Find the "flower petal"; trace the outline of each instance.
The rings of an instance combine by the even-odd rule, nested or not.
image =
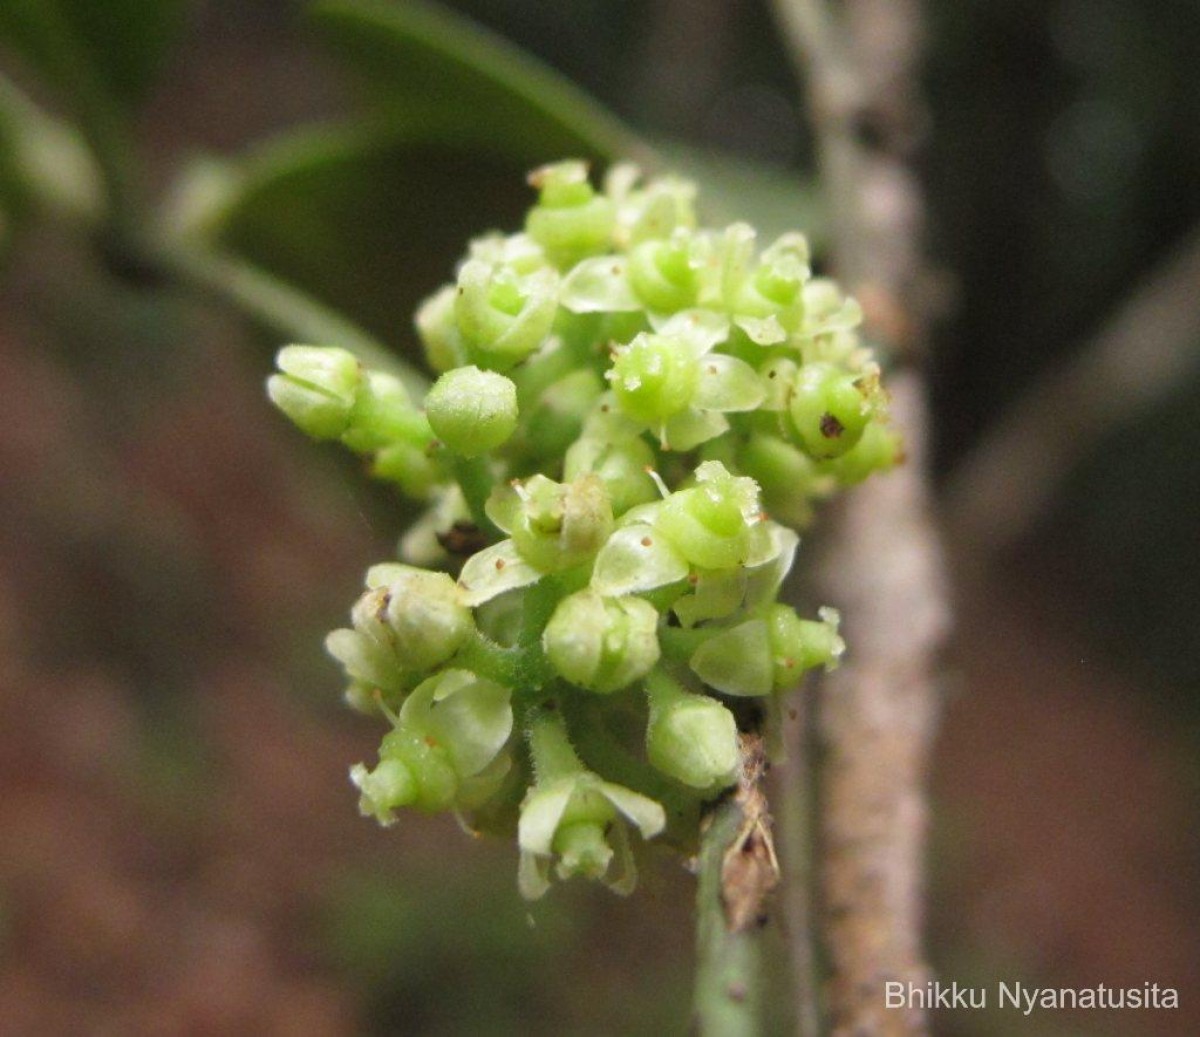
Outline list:
[[[689,572],[689,564],[672,546],[649,525],[637,523],[616,530],[598,554],[591,580],[591,587],[600,594],[614,597],[654,589],[686,578]]]
[[[726,316],[710,309],[691,309],[681,311],[665,319],[651,315],[650,324],[659,335],[676,338],[694,359],[704,356],[717,344],[726,340],[729,334],[729,321]]]
[[[688,665],[708,685],[719,691],[735,696],[759,696],[769,694],[773,685],[773,665],[767,623],[762,620],[750,620],[718,635],[707,641],[694,652]]]
[[[607,312],[631,312],[641,310],[642,305],[634,294],[628,280],[626,259],[615,257],[599,257],[579,262],[566,278],[561,289],[560,302],[565,308],[576,313]]]
[[[521,809],[518,827],[518,844],[523,851],[547,856],[551,854],[554,836],[575,788],[575,781],[570,779],[565,781],[557,781],[542,787],[535,786],[527,795]]]
[[[600,782],[596,788],[616,809],[638,828],[644,840],[652,838],[661,832],[667,823],[664,808],[656,801],[615,783]]]
[[[753,411],[765,399],[766,389],[756,371],[748,364],[734,357],[714,353],[705,357],[701,363],[701,375],[692,406],[702,410],[729,411]]]
[[[787,333],[775,315],[770,315],[765,318],[759,318],[744,316],[735,318],[734,322],[747,336],[751,341],[758,345],[767,346],[778,344],[786,341]]]
[[[459,577],[460,601],[469,607],[475,607],[494,598],[507,591],[526,586],[537,581],[542,575],[520,557],[512,540],[506,539],[472,556],[465,564]]]
[[[729,423],[722,414],[716,411],[702,411],[690,408],[667,419],[659,433],[660,441],[663,449],[679,452],[688,450],[720,435],[729,428]]]
[[[521,852],[518,870],[518,886],[521,896],[527,900],[538,900],[549,890],[551,883],[549,878],[550,868],[550,859],[527,852]]]

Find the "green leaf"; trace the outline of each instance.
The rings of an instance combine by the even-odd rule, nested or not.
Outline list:
[[[450,12],[413,0],[323,0],[312,7],[312,18],[337,55],[363,80],[367,95],[388,117],[406,128],[410,137],[491,150],[529,167],[567,157],[606,159],[635,156],[646,148],[617,118],[559,74],[501,38]]]
[[[182,0],[7,0],[0,4],[0,38],[52,86],[68,97],[77,87],[77,76],[95,77],[109,95],[128,105],[143,98],[160,70],[168,45],[177,37],[186,7]]]
[[[532,196],[510,164],[483,154],[413,143],[402,131],[386,132],[377,126],[310,129],[263,148],[213,187],[204,213],[189,212],[179,218],[277,276],[354,319],[389,344],[416,346],[412,320],[418,303],[450,277],[468,239],[487,227],[516,228]]]

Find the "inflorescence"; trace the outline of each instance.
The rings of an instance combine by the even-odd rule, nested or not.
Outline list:
[[[835,610],[807,620],[776,600],[815,502],[899,460],[899,438],[888,426],[878,367],[857,336],[860,308],[831,281],[811,276],[806,240],[789,233],[758,252],[754,230],[741,222],[719,231],[697,227],[694,185],[668,176],[642,183],[635,169],[618,165],[597,193],[582,162],[562,162],[530,175],[539,196],[520,233],[473,240],[455,280],[423,303],[415,318],[428,363],[440,376],[419,405],[392,374],[365,368],[344,349],[307,346],[283,348],[267,388],[274,403],[313,438],[338,441],[368,459],[371,473],[428,506],[400,543],[399,558],[370,568],[349,627],[330,633],[326,646],[348,675],[347,702],[388,721],[376,764],[351,769],[363,813],[389,825],[399,807],[456,812],[471,829],[518,836],[520,890],[537,898],[557,876],[588,876],[626,893],[636,884],[629,829],[687,848],[695,843],[700,807],[736,781],[739,765],[738,717],[754,716],[747,701],[771,704],[810,668],[835,666],[843,650]]]

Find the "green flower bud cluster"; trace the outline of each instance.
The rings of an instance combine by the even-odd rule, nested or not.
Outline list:
[[[539,897],[553,878],[588,877],[627,893],[637,880],[633,853],[645,839],[692,851],[700,806],[737,781],[740,755],[737,699],[775,697],[795,688],[808,669],[836,666],[844,649],[834,609],[806,619],[777,599],[815,502],[900,461],[901,444],[888,424],[879,368],[857,337],[858,306],[827,279],[812,278],[805,238],[789,233],[758,251],[754,230],[742,223],[715,231],[699,226],[694,186],[672,177],[644,182],[632,167],[615,167],[599,190],[580,162],[563,162],[530,175],[538,194],[521,232],[474,240],[454,279],[420,306],[415,325],[436,380],[418,407],[397,381],[335,348],[288,346],[267,386],[272,400],[304,431],[371,457],[373,470],[428,506],[400,543],[400,561],[373,566],[347,627],[328,636],[327,649],[346,671],[348,703],[388,722],[376,763],[351,770],[363,813],[390,824],[398,808],[455,812],[470,828],[517,837],[521,892]]]

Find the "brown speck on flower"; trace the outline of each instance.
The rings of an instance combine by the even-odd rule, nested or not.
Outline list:
[[[640,542],[642,546],[648,548],[652,546],[652,539],[648,536],[642,538]]]
[[[830,439],[839,438],[845,430],[844,425],[831,413],[827,412],[820,418],[820,431],[823,436]]]
[[[495,564],[496,571],[502,570],[505,566],[505,561],[502,559],[496,559]]]

